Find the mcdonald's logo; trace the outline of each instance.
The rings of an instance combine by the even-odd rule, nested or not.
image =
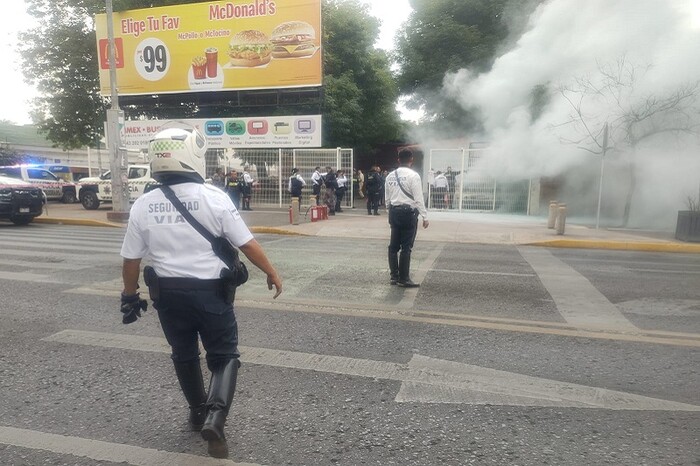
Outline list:
[[[99,44],[99,53],[100,69],[109,69],[109,39],[99,39],[98,46]],[[116,68],[124,68],[124,58],[123,43],[122,38],[115,38],[115,64]]]

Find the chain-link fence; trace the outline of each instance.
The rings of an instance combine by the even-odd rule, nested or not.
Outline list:
[[[320,167],[321,173],[325,173],[325,167],[329,166],[334,170],[343,170],[348,180],[348,190],[343,202],[344,207],[353,207],[353,149],[338,148],[336,149],[255,149],[213,150],[208,151],[206,161],[208,178],[220,167],[228,174],[232,169],[241,174],[246,169],[254,180],[251,202],[252,206],[283,207],[289,205],[290,199],[288,185],[292,168],[296,168],[307,184],[302,192],[302,204],[308,205],[311,197],[311,178],[316,166]]]
[[[432,210],[475,211],[495,211],[507,213],[529,213],[530,180],[524,180],[503,182],[492,176],[480,168],[480,160],[487,155],[488,147],[483,144],[472,143],[469,149],[431,149],[429,158],[427,207]]]

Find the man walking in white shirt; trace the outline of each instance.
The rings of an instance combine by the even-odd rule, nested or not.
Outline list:
[[[428,228],[427,212],[424,204],[421,177],[411,167],[413,163],[413,154],[408,150],[404,149],[399,152],[398,158],[400,166],[386,177],[385,186],[385,203],[389,211],[389,222],[391,229],[391,236],[388,248],[388,258],[390,273],[390,284],[402,287],[412,288],[420,286],[409,278],[411,254],[417,232],[418,216],[423,217],[422,224],[423,228]]]

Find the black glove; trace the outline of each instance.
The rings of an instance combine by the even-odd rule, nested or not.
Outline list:
[[[144,299],[140,299],[140,295],[138,292],[133,295],[128,295],[121,294],[121,311],[123,314],[123,324],[128,324],[136,321],[141,315],[141,311],[147,311],[148,302]]]

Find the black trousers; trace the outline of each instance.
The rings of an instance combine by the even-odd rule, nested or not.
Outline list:
[[[335,211],[342,211],[342,201],[343,201],[346,190],[346,188],[338,188],[336,191],[336,196]]]
[[[157,311],[165,337],[172,349],[171,357],[175,363],[199,360],[199,348],[198,341],[200,337],[206,353],[207,365],[211,370],[227,360],[240,357],[237,346],[238,342],[238,328],[233,306],[225,302],[221,291],[212,289],[170,289],[161,287],[159,299],[153,303]]]
[[[380,193],[378,192],[374,193],[368,192],[367,195],[367,209],[368,213],[377,212],[378,212],[380,197]]]
[[[229,196],[232,200],[233,203],[237,210],[240,210],[240,199],[241,197],[240,192],[236,191],[228,191]]]
[[[389,222],[391,229],[390,243],[388,249],[389,254],[394,255],[400,251],[404,254],[410,255],[414,244],[417,231],[418,219],[418,213],[416,210],[401,206],[396,207],[391,207],[389,211]]]

